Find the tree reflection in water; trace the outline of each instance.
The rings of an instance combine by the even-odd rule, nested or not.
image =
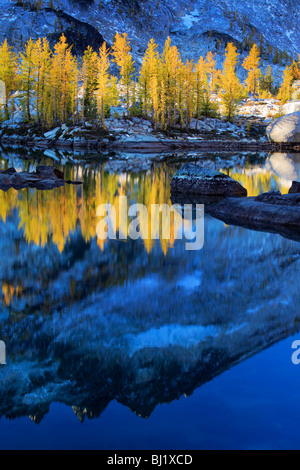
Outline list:
[[[2,305],[0,317],[0,331],[7,348],[7,366],[0,368],[0,414],[10,417],[31,415],[36,422],[40,421],[53,401],[60,401],[72,406],[79,418],[99,416],[110,401],[116,399],[143,417],[149,416],[158,403],[172,401],[185,393],[189,395],[199,386],[236,363],[297,331],[298,319],[300,261],[298,244],[277,235],[226,226],[221,222],[206,216],[204,249],[195,253],[186,251],[184,240],[158,240],[123,241],[111,240],[101,243],[96,236],[97,206],[108,202],[118,208],[119,196],[126,195],[130,201],[144,203],[149,209],[152,204],[171,203],[170,180],[177,165],[156,164],[148,172],[109,173],[103,165],[67,167],[67,179],[84,179],[83,187],[67,186],[50,191],[25,190],[18,192],[13,189],[0,193],[0,222]],[[259,165],[249,165],[228,172],[247,188],[250,195],[278,188],[285,191],[276,175]]]

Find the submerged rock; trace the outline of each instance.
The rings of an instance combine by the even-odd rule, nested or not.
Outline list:
[[[183,165],[181,169],[175,174],[171,181],[171,191],[188,194],[195,194],[211,196],[247,196],[247,190],[236,181],[227,175],[217,171],[199,166],[191,163],[188,163]]]
[[[272,123],[268,126],[266,132],[267,136],[271,141],[279,143],[300,143],[300,111],[288,114],[278,119]]]
[[[246,226],[251,229],[257,229],[269,231],[279,232],[278,227],[284,227],[299,233],[300,227],[300,194],[287,194],[283,195],[279,192],[268,192],[257,197],[241,198],[227,198],[219,203],[209,207],[208,211],[210,215],[221,220],[227,224]]]
[[[17,189],[17,190],[29,187],[39,189],[52,189],[56,187],[62,186],[66,183],[71,184],[82,184],[79,182],[65,181],[63,172],[55,168],[46,166],[39,166],[36,168],[36,172],[28,173],[30,172],[22,172],[18,173],[14,168],[10,168],[6,170],[0,172],[0,189],[6,191],[11,188]]]

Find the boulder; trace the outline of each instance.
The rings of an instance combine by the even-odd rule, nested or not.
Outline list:
[[[267,136],[271,141],[279,143],[300,143],[300,111],[294,113],[285,115],[286,116],[281,117],[272,123],[267,127],[266,132]]]
[[[286,115],[295,113],[296,112],[300,112],[300,101],[290,101],[283,105],[282,109],[284,114]]]
[[[293,181],[292,184],[291,189],[290,187],[289,194],[291,194],[300,193],[300,182],[296,181]]]
[[[254,198],[255,203],[256,202],[261,202],[265,204],[270,204],[280,206],[290,206],[288,207],[295,206],[300,207],[299,202],[300,204],[300,195],[296,197],[290,197],[286,195],[282,195],[279,191],[269,191],[271,192],[264,193]]]
[[[213,170],[201,167],[192,163],[188,163],[183,165],[181,169],[174,175],[171,181],[171,191],[176,193],[193,194],[212,196],[247,196],[247,190],[236,181],[227,175]]]
[[[256,197],[240,198],[235,198],[229,197],[218,203],[209,207],[207,211],[212,216],[221,220],[227,224],[231,224],[243,226],[250,228],[278,232],[278,227],[296,231],[299,235],[300,223],[300,194],[287,194],[283,195],[279,192],[269,192]]]
[[[56,128],[49,131],[44,134],[44,137],[48,139],[54,139],[58,133],[61,129],[60,127],[56,127]]]

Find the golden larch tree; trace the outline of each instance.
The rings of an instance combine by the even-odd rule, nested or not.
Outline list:
[[[232,43],[228,43],[225,52],[225,60],[223,65],[223,69],[220,81],[220,93],[221,101],[225,109],[226,116],[228,120],[231,120],[235,114],[237,107],[243,96],[243,88],[236,74],[236,69],[238,62],[238,54],[236,46]]]
[[[130,98],[131,82],[133,78],[135,71],[134,61],[131,54],[131,48],[130,43],[127,38],[127,33],[121,34],[117,33],[114,39],[114,42],[112,48],[113,60],[117,65],[119,69],[121,78],[121,82],[125,89],[126,103],[127,113],[129,116],[130,102]]]
[[[109,75],[110,64],[109,57],[110,52],[105,42],[104,42],[101,47],[99,51],[98,66],[98,76],[97,97],[99,114],[101,126],[104,128],[105,126],[105,111],[104,107],[106,98],[108,93]]]
[[[259,77],[261,72],[259,68],[260,60],[260,51],[257,45],[255,43],[251,49],[249,54],[243,62],[243,66],[246,71],[248,71],[248,75],[246,79],[246,85],[248,92],[254,95],[258,94],[259,90]]]
[[[6,39],[0,47],[0,79],[4,82],[6,90],[6,97],[4,106],[5,110],[5,119],[9,119],[10,115],[10,108],[9,103],[13,93],[16,89],[17,84],[18,59],[12,48],[8,44]],[[13,110],[13,103],[11,103],[11,107]]]

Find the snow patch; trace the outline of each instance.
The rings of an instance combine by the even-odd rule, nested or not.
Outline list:
[[[209,337],[214,337],[219,333],[219,329],[213,326],[187,325],[172,324],[170,325],[166,325],[159,328],[152,328],[137,335],[127,335],[130,357],[136,352],[145,348],[163,348],[176,345],[188,348],[205,340]]]

